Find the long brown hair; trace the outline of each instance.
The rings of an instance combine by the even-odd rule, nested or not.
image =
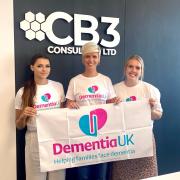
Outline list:
[[[24,85],[24,90],[22,96],[22,107],[23,109],[28,106],[33,107],[34,105],[34,103],[33,98],[35,97],[37,88],[36,85],[34,78],[34,74],[31,70],[31,74],[29,80],[26,81]],[[33,56],[31,60],[30,65],[34,65],[39,58],[44,58],[49,60],[49,58],[41,54],[37,54]]]

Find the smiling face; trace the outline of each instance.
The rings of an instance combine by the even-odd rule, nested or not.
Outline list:
[[[50,73],[50,64],[49,59],[45,58],[38,58],[32,66],[31,64],[31,69],[34,73],[34,79],[41,80],[46,80]]]
[[[125,67],[125,78],[127,82],[131,82],[130,81],[135,83],[139,83],[138,82],[142,75],[142,66],[140,62],[136,59],[132,59],[128,60],[128,61]]]
[[[83,63],[85,67],[85,71],[90,71],[95,70],[96,72],[96,68],[100,61],[100,56],[98,52],[91,52],[93,53],[88,53],[83,56]]]

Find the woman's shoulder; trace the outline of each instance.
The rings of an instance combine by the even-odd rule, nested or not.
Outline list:
[[[22,87],[18,89],[17,94],[21,94],[22,96],[24,89],[24,87]]]
[[[97,77],[103,79],[107,80],[111,80],[109,76],[99,73]]]
[[[81,79],[83,77],[82,74],[79,74],[75,76],[70,79],[70,81],[77,80],[77,79]]]
[[[57,81],[52,80],[48,80],[48,85],[53,86],[59,87],[60,85],[62,87],[63,86],[62,83],[61,83]]]
[[[83,83],[83,82],[88,80],[89,79],[91,78],[88,78],[82,75],[83,74],[79,74],[71,78],[69,83],[72,83],[70,84],[74,83],[78,84],[79,83]]]
[[[17,92],[15,98],[16,100],[21,99],[24,91],[24,87],[21,87]]]
[[[143,85],[153,89],[159,89],[152,84],[144,81],[143,81],[142,82]]]
[[[151,84],[147,82],[142,81],[142,85],[147,88],[150,92],[158,93],[159,94],[160,93],[159,89],[152,84]]]
[[[120,87],[124,85],[124,81],[120,81],[122,82],[119,82],[113,85],[115,87],[113,88],[117,88]]]

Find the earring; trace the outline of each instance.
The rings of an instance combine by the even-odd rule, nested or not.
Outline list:
[[[34,71],[34,69],[32,65],[30,67],[31,71]]]

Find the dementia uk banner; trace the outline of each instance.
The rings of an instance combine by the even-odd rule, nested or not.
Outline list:
[[[95,164],[104,162],[136,158],[152,156],[153,155],[152,134],[152,130],[151,113],[148,101],[134,101],[132,102],[123,102],[118,105],[110,104],[81,107],[79,110],[75,109],[71,110],[66,108],[64,109],[55,109],[39,111],[37,117],[38,141],[39,141],[40,161],[41,171],[48,171],[73,167],[91,164]]]

